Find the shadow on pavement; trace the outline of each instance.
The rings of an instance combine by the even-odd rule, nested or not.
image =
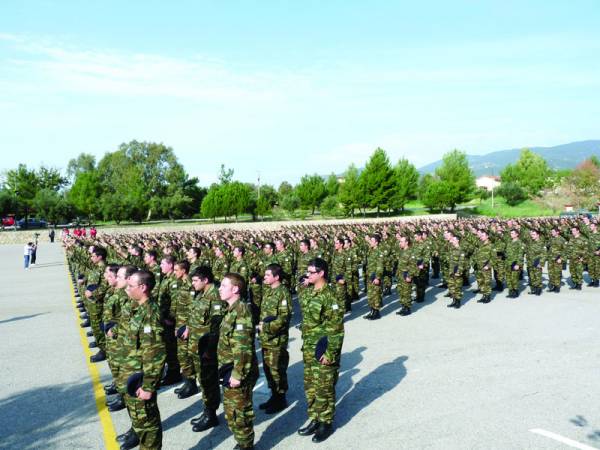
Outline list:
[[[400,356],[394,360],[378,367],[355,383],[352,388],[338,403],[336,407],[336,417],[335,424],[337,428],[341,428],[350,422],[354,416],[367,407],[373,402],[395,388],[402,380],[406,375],[407,371],[404,365],[408,358],[407,356]]]
[[[64,438],[65,427],[72,429],[89,420],[96,420],[97,414],[92,394],[92,390],[89,382],[84,382],[77,384],[66,384],[46,386],[22,391],[0,400],[0,448],[25,450],[40,448],[40,444],[45,448],[63,448],[66,443],[57,441],[61,434]],[[68,436],[72,439],[73,435]]]
[[[16,316],[12,318],[3,320],[0,321],[0,325],[1,324],[22,320],[24,320],[36,317],[42,315],[48,314],[46,311],[45,313],[41,313],[29,315],[21,316]]]

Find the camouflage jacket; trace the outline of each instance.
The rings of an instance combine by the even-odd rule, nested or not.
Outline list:
[[[528,267],[539,267],[544,265],[547,257],[546,254],[546,248],[542,240],[540,239],[536,241],[532,239],[525,249],[527,258]]]
[[[473,256],[473,260],[477,267],[478,272],[479,271],[483,270],[485,266],[491,268],[496,257],[496,251],[494,247],[491,242],[482,242],[480,241],[479,245],[475,249]]]
[[[175,327],[177,328],[188,323],[190,307],[195,292],[188,277],[186,277],[179,279],[173,279],[171,286],[171,294],[170,317],[175,319]]]
[[[525,248],[523,243],[518,239],[509,241],[506,245],[506,263],[511,267],[516,264],[522,269],[523,264]]]
[[[250,374],[258,370],[258,363],[255,351],[255,329],[252,320],[252,315],[249,305],[239,300],[232,304],[228,309],[221,323],[220,328],[218,347],[217,353],[219,365],[221,366],[226,364],[233,363],[232,377],[237,379],[243,382]]]
[[[325,285],[322,289],[318,290],[311,286],[304,290],[300,299],[303,313],[302,332],[303,343],[302,348],[302,352],[314,352],[317,341],[324,336],[328,336],[328,346],[325,355],[326,358],[334,364],[339,365],[341,356],[341,352],[344,336],[344,325],[343,321],[345,310],[345,306],[343,302],[338,299],[333,288],[329,285]]]
[[[418,275],[420,270],[419,269],[417,263],[418,258],[416,253],[414,247],[409,247],[405,249],[399,247],[396,251],[397,259],[398,262],[397,267],[397,275],[398,279],[404,279],[408,277],[413,277]]]
[[[370,248],[367,257],[367,272],[365,275],[365,279],[370,283],[373,277],[377,278],[381,280],[384,274],[384,254],[378,246],[374,248]]]
[[[160,321],[160,314],[157,306],[153,301],[149,300],[141,306],[136,303],[132,306],[130,320],[126,323],[121,323],[116,344],[119,349],[120,369],[127,375],[140,371],[144,374],[142,387],[145,391],[154,392],[159,384],[166,358],[166,352],[163,337],[163,328]]]
[[[261,304],[260,317],[261,322],[267,317],[272,316],[276,317],[276,319],[264,324],[260,336],[261,343],[263,347],[282,346],[288,346],[289,327],[292,311],[292,304],[291,295],[287,287],[282,284],[274,289],[269,286],[265,286],[263,293],[263,299]]]
[[[338,277],[342,277],[347,282],[352,279],[352,267],[351,262],[352,258],[349,252],[344,250],[340,252],[334,250],[332,257],[331,265],[329,269],[330,278],[332,282],[336,282]]]
[[[103,323],[114,322],[118,323],[120,319],[122,310],[126,303],[129,303],[130,301],[124,289],[110,288],[109,293],[106,297],[104,304],[103,315]]]
[[[227,303],[221,300],[216,286],[212,283],[206,291],[196,292],[191,304],[189,318],[187,324],[190,330],[190,339],[199,337],[208,332],[214,333],[218,335],[220,323],[227,310]]]

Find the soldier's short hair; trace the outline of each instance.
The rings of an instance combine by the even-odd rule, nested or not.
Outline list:
[[[201,251],[199,247],[194,246],[189,249],[189,250],[193,252],[196,257],[199,257],[201,253]]]
[[[283,269],[280,264],[274,263],[269,265],[268,265],[264,271],[269,270],[274,277],[278,277],[280,280],[282,279],[284,274]]]
[[[246,290],[246,284],[245,280],[240,274],[236,273],[229,272],[224,275],[223,279],[228,278],[233,286],[239,287],[238,288],[238,292],[241,297],[244,297]]]
[[[336,242],[343,245],[344,244],[344,240],[345,240],[343,236],[340,236],[336,237]]]
[[[107,255],[107,251],[105,248],[98,246],[94,246],[94,248],[92,252],[92,254],[96,255],[97,257],[101,257],[102,260],[106,260]]]
[[[314,258],[314,259],[309,260],[308,267],[313,266],[318,271],[323,271],[324,273],[324,277],[327,278],[328,274],[328,265],[326,261],[324,259],[320,258]]]
[[[154,274],[146,270],[139,270],[133,273],[133,275],[137,275],[139,280],[139,284],[141,284],[147,286],[147,291],[148,293],[152,291],[155,286],[156,282],[154,275]]]
[[[108,270],[112,273],[116,275],[118,271],[120,265],[112,263],[107,266],[107,270]]]
[[[202,279],[206,279],[208,283],[213,283],[214,281],[214,276],[210,267],[208,266],[199,266],[201,267],[197,267],[191,275],[191,278],[196,277],[202,280]]]
[[[125,277],[128,278],[140,269],[132,265],[125,265],[120,267],[125,269]]]
[[[263,248],[267,247],[268,245],[271,249],[275,249],[275,246],[273,242],[269,241],[268,241],[263,244]]]
[[[300,244],[305,244],[310,250],[311,246],[310,240],[305,238],[300,241]]]
[[[245,247],[242,245],[236,245],[235,244],[234,249],[237,248],[242,255],[245,255]]]
[[[380,234],[379,233],[375,233],[371,235],[371,239],[372,238],[376,240],[376,242],[380,243],[382,238]]]
[[[168,264],[173,265],[175,264],[176,260],[176,258],[175,257],[171,255],[167,255],[162,258],[162,260],[167,262]]]
[[[158,252],[155,250],[148,250],[144,253],[149,256],[155,260],[159,259],[158,258]]]
[[[185,273],[189,273],[190,265],[190,263],[186,260],[176,261],[175,266],[176,266],[185,271]]]

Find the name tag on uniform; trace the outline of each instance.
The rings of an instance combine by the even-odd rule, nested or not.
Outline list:
[[[340,307],[336,304],[333,304],[332,307],[333,310],[338,310],[339,308]]]
[[[242,324],[236,324],[236,330],[239,331],[243,330],[244,328]]]
[[[195,292],[196,291],[193,290],[189,291],[189,294],[192,296],[196,295],[195,294]]]
[[[213,309],[215,310],[219,310],[221,309],[221,305],[214,305]]]
[[[173,284],[172,287],[173,288],[177,288],[177,284]]]
[[[148,334],[152,332],[152,328],[149,326],[144,326],[143,332],[146,334]]]
[[[285,300],[283,300],[281,304],[283,305],[281,306],[287,306],[287,301]]]

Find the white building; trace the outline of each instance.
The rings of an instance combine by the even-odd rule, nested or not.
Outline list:
[[[498,176],[484,175],[486,176],[481,176],[476,179],[476,187],[481,188],[491,191],[492,189],[496,189],[501,185],[500,177]]]

